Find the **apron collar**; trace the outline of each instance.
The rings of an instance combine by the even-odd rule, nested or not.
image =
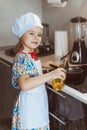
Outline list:
[[[18,53],[28,54],[32,55],[31,56],[34,60],[38,60],[38,56],[34,53],[36,52],[27,52],[24,50],[22,51],[21,51]]]

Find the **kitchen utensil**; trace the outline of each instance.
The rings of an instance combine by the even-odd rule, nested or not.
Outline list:
[[[70,63],[75,64],[83,64],[87,63],[87,49],[85,43],[85,38],[87,27],[87,19],[86,19],[82,17],[74,17],[76,18],[72,18],[71,21],[71,28],[73,40],[73,45],[72,50],[70,54]]]
[[[66,85],[68,81],[68,83],[77,84],[81,84],[83,82],[84,76],[84,69],[80,67],[69,67],[67,70],[66,75],[66,79],[65,81]]]
[[[83,73],[83,69],[82,69],[78,67],[69,67],[67,70],[67,75],[75,75]]]

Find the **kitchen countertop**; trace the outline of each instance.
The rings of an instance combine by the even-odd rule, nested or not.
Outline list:
[[[87,104],[87,93],[82,93],[75,89],[69,86],[67,86],[66,83],[64,87],[61,91],[71,96],[84,103]],[[1,49],[0,52],[0,58],[1,58],[11,63],[13,62],[13,57],[12,56],[8,56],[5,54],[5,50],[8,48],[4,48],[6,49]],[[57,63],[59,59],[56,58],[55,55],[51,55],[47,56],[39,57],[42,62],[47,62],[45,61],[51,60],[56,63],[56,61]],[[51,82],[47,82],[50,84],[51,86]]]

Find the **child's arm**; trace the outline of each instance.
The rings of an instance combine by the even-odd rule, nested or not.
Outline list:
[[[65,71],[63,68],[59,68],[57,69],[56,69],[48,73],[41,75],[36,76],[38,77],[29,77],[29,75],[27,74],[25,74],[19,77],[18,79],[18,83],[21,89],[21,90],[26,91],[34,88],[37,87],[42,84],[48,81],[53,79],[60,78],[63,80],[65,80],[66,76]]]

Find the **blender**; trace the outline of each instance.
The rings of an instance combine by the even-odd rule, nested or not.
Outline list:
[[[70,63],[73,64],[86,64],[87,62],[87,49],[85,43],[85,38],[87,27],[87,19],[86,19],[82,17],[75,17],[71,19],[71,28],[72,34],[73,44],[72,49],[70,53]]]

